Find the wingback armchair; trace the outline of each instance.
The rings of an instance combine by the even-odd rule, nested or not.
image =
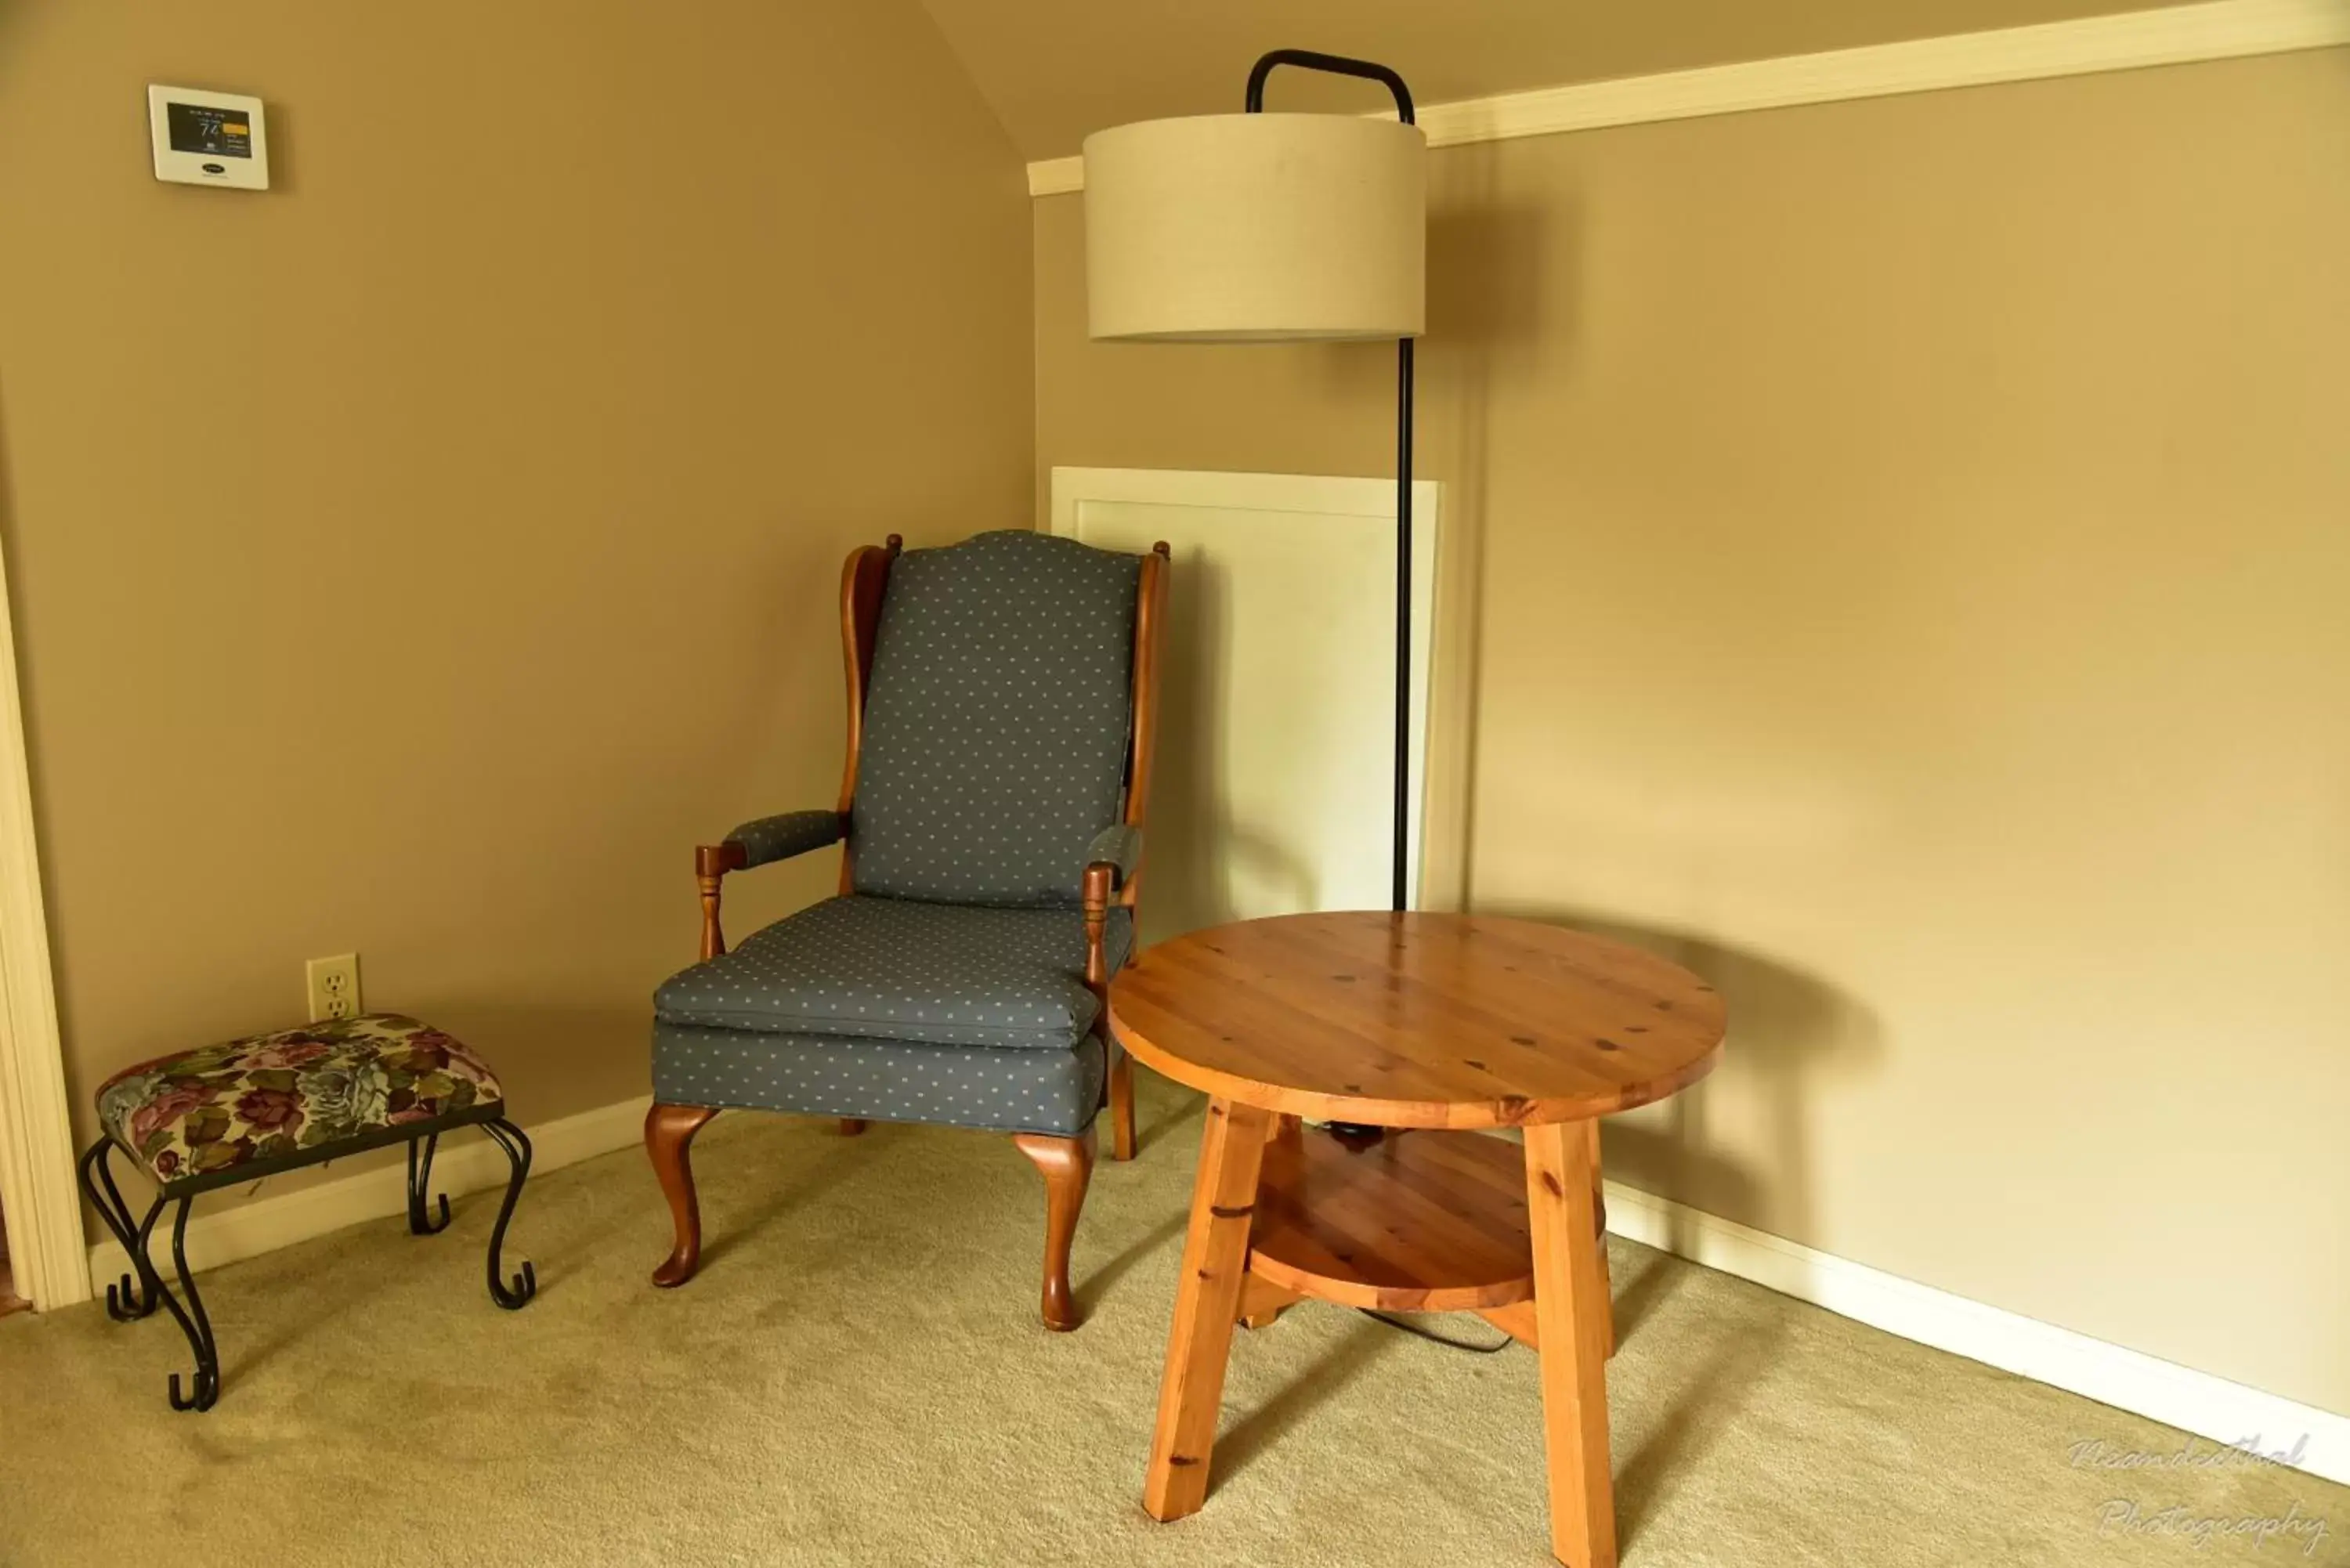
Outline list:
[[[653,1282],[682,1285],[699,1263],[700,1221],[690,1160],[691,1139],[723,1106],[837,1117],[852,1136],[875,1118],[1004,1132],[1044,1174],[1047,1203],[1041,1311],[1050,1328],[1077,1325],[1068,1273],[1071,1243],[1094,1163],[1097,1112],[1109,1106],[1114,1158],[1130,1159],[1136,1147],[1131,1067],[1104,1023],[1107,983],[1131,951],[1156,706],[1156,649],[1166,592],[1167,546],[1142,556],[1101,551],[1064,537],[1005,530],[952,546],[902,553],[899,537],[852,552],[842,574],[841,614],[847,695],[846,765],[837,808],[764,817],[695,852],[702,909],[702,960],[658,989],[647,1149],[671,1208],[676,1242]],[[759,930],[729,952],[720,919],[724,876],[837,844],[843,844],[838,895]]]

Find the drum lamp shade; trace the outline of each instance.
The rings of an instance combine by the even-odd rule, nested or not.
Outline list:
[[[1325,114],[1247,113],[1151,120],[1097,132],[1084,142],[1089,335],[1096,339],[1225,342],[1409,337],[1423,331],[1425,288],[1426,140],[1418,127],[1391,120]]]

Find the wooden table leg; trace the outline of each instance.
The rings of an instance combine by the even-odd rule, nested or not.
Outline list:
[[[1246,1277],[1237,1315],[1242,1325],[1253,1331],[1269,1326],[1281,1314],[1305,1298],[1296,1293],[1284,1288],[1252,1272]]]
[[[1144,1510],[1161,1522],[1197,1512],[1205,1500],[1226,1366],[1245,1278],[1250,1225],[1272,1113],[1221,1098],[1211,1098],[1198,1168],[1144,1491]]]
[[[1534,1302],[1529,1300],[1496,1308],[1480,1309],[1477,1315],[1530,1348],[1539,1349],[1540,1338]]]
[[[1617,1345],[1612,1304],[1612,1277],[1607,1244],[1607,1225],[1603,1177],[1599,1154],[1595,1141],[1591,1168],[1591,1177],[1594,1202],[1594,1227],[1597,1238],[1598,1298],[1603,1322],[1601,1325],[1606,1355],[1612,1358],[1617,1352]],[[1596,1122],[1593,1127],[1596,1139]]]
[[[1617,1563],[1606,1388],[1609,1311],[1595,1199],[1598,1137],[1596,1121],[1586,1120],[1531,1127],[1525,1130],[1525,1150],[1553,1552],[1568,1568],[1615,1568]]]

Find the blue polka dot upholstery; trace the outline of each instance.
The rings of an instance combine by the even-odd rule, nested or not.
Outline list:
[[[727,842],[740,845],[744,851],[744,868],[754,867],[835,843],[846,836],[847,818],[835,811],[801,811],[762,818],[738,826],[727,835]]]
[[[1128,736],[1132,650],[1140,556],[1097,550],[1068,538],[1023,530],[983,534],[957,546],[907,552],[892,565],[879,622],[854,809],[855,891],[900,898],[1016,907],[1076,906],[1090,840],[1118,819]]]
[[[1089,845],[1087,858],[1088,864],[1108,864],[1117,868],[1117,884],[1121,886],[1136,873],[1141,858],[1143,836],[1139,828],[1121,824],[1103,829]]]
[[[654,1097],[662,1103],[792,1111],[799,1114],[1075,1137],[1092,1124],[1100,1105],[1105,1068],[1102,1043],[1092,1037],[1066,1051],[951,1047],[870,1039],[759,1033],[660,1022],[654,1026]]]
[[[686,970],[659,988],[655,1012],[663,1023],[733,1030],[884,1039],[928,1044],[1069,1052],[1094,1023],[1098,1002],[1083,981],[1086,945],[1081,910],[1003,909],[847,896],[827,899],[757,932],[730,952]],[[1106,948],[1112,972],[1122,965],[1131,943],[1131,912],[1117,907],[1107,922]]]
[[[1082,876],[1090,858],[1110,859],[1129,877],[1140,857],[1140,833],[1119,826],[1130,732],[1132,657],[1141,560],[1047,535],[1012,530],[898,556],[890,566],[878,622],[851,813],[798,812],[746,824],[730,836],[754,867],[849,838],[855,888],[755,932],[733,950],[674,975],[657,992],[652,1062],[656,1098],[670,1103],[1074,1136],[1089,1127],[1101,1100],[1106,1064],[1095,995],[1086,984]],[[1114,973],[1132,948],[1131,911],[1114,907],[1106,924],[1106,958]]]

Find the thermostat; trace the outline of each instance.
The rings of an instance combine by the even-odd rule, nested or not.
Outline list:
[[[148,89],[155,176],[161,181],[260,191],[269,188],[267,150],[262,103],[258,98],[151,84]]]

